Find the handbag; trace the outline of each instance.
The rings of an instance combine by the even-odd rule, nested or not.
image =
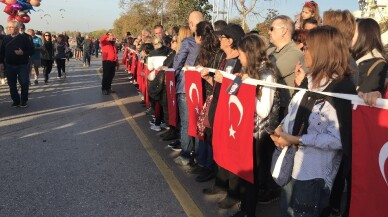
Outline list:
[[[271,173],[274,180],[278,185],[283,187],[288,184],[292,177],[292,173],[294,165],[294,158],[296,153],[298,149],[298,145],[291,145],[283,148],[284,149],[276,148],[275,149],[272,156],[271,167]],[[287,116],[285,119],[285,122],[287,117],[290,119],[296,119],[293,127],[293,135],[301,136],[307,132],[308,124],[308,120],[312,109],[318,99],[310,93],[305,93],[299,102],[298,110],[294,117]]]
[[[204,136],[204,132],[206,127],[209,128],[211,128],[208,116],[209,112],[209,107],[213,98],[213,94],[207,97],[202,109],[198,117],[196,132],[197,130],[197,135],[202,136]]]

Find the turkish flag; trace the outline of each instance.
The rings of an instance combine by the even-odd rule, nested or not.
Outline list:
[[[144,85],[143,84],[144,88],[143,93],[145,101],[146,108],[149,108],[150,106],[150,101],[148,95],[148,86],[149,82],[147,78],[150,73],[150,71],[146,65],[145,65],[143,69],[144,73],[144,75],[143,79]]]
[[[203,106],[202,83],[202,79],[200,73],[197,71],[186,70],[184,74],[185,78],[185,85],[186,99],[188,107],[188,135],[191,136],[202,139],[203,137],[197,135],[197,133],[196,129],[198,117],[201,111]]]
[[[131,72],[134,74],[134,77],[136,81],[138,80],[137,76],[137,72],[136,68],[138,63],[137,54],[133,52],[131,55],[132,55],[132,61],[130,71]]]
[[[143,85],[143,81],[142,76],[144,64],[139,60],[136,62],[138,63],[136,68],[137,74],[137,81],[139,86],[139,90],[142,94],[143,92],[142,93]]]
[[[356,110],[353,110],[352,117],[352,176],[350,217],[363,217],[367,216],[380,217],[386,217],[388,213],[388,164],[387,160],[388,156],[388,110],[381,109],[373,107],[359,105]]]
[[[256,91],[256,86],[248,84],[242,83],[236,95],[231,95],[226,92],[227,89],[234,80],[224,77],[222,83],[214,120],[213,133],[213,139],[212,141],[214,158],[218,165],[229,171],[250,182],[253,183],[254,178],[253,169],[253,134]]]
[[[171,125],[175,127],[177,127],[177,107],[176,96],[175,77],[175,71],[172,69],[167,69],[165,72],[165,81],[167,93],[168,109],[169,125]]]

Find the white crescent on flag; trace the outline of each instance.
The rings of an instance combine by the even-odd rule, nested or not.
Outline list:
[[[192,95],[194,89],[196,92],[197,98],[199,103],[199,91],[196,84],[194,83],[192,83],[189,89],[189,94],[191,102],[193,102]]]
[[[380,170],[384,179],[388,186],[388,183],[385,172],[385,168],[384,168],[386,160],[388,159],[388,142],[386,142],[381,149],[379,155],[379,162]]]
[[[229,104],[228,102],[229,108],[229,120],[230,118],[230,110],[231,104],[235,104],[237,107],[239,111],[240,115],[240,117],[238,125],[238,127],[241,123],[244,112],[243,107],[241,103],[238,98],[234,95],[231,95],[229,99]]]
[[[171,93],[173,85],[174,85],[173,81],[170,80],[169,86],[170,90],[170,94]]]
[[[230,119],[230,110],[231,104],[235,104],[239,111],[240,115],[240,117],[239,122],[237,126],[239,126],[241,123],[244,112],[243,107],[239,99],[234,95],[230,95],[228,105],[229,109],[229,121]],[[229,136],[232,136],[235,140],[235,135],[236,131],[233,128],[232,123],[229,129]]]

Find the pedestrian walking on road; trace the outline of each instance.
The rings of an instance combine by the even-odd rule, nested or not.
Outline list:
[[[42,61],[43,68],[44,80],[45,84],[47,84],[48,83],[49,75],[51,72],[53,64],[54,56],[54,47],[51,36],[51,33],[47,32],[45,34],[44,32],[43,43],[43,49],[41,57]]]
[[[60,34],[57,38],[57,41],[54,46],[55,54],[55,60],[57,67],[58,71],[58,75],[57,78],[62,78],[62,71],[64,75],[64,78],[66,78],[66,72],[65,68],[66,60],[66,54],[67,46],[64,40],[64,36]]]
[[[33,47],[28,37],[26,37],[19,33],[20,28],[21,24],[16,21],[9,21],[7,29],[9,35],[5,36],[2,44],[0,50],[0,71],[5,69],[5,71],[8,81],[11,97],[13,101],[12,107],[27,107],[28,96],[29,86],[29,69],[28,65],[29,61],[29,57],[33,52]],[[19,81],[21,88],[21,95],[19,95],[17,87],[17,81]]]
[[[116,44],[113,33],[109,32],[107,34],[103,35],[100,39],[101,48],[102,52],[103,77],[102,80],[102,94],[107,95],[114,92],[113,90],[112,92],[111,86],[113,79],[114,78],[116,69],[118,70],[119,66],[117,51]]]

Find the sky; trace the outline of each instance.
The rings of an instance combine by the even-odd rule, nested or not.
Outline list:
[[[30,13],[31,21],[25,27],[45,31],[51,31],[60,32],[69,30],[70,31],[90,32],[95,30],[108,29],[112,29],[114,20],[120,17],[121,10],[118,5],[119,0],[42,0],[41,6],[36,8]],[[259,12],[265,15],[267,8],[272,8],[278,10],[280,14],[284,14],[294,18],[295,14],[299,13],[305,0],[258,0],[257,6]],[[326,10],[331,9],[347,9],[353,12],[358,10],[358,0],[315,0],[319,5],[321,13]],[[7,19],[8,15],[2,12],[6,4],[0,3],[0,24],[6,26]],[[248,19],[248,25],[252,27],[263,18],[251,15]],[[235,9],[231,9],[233,14],[237,14]],[[210,4],[214,1],[209,0]]]

